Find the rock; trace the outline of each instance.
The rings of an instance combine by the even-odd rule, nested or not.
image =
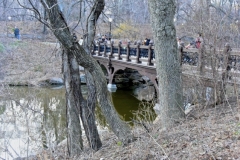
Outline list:
[[[40,87],[44,87],[54,85],[64,85],[64,82],[62,78],[59,78],[55,77],[53,78],[52,78],[44,80],[38,82],[37,85],[42,86]]]
[[[159,115],[160,115],[161,109],[161,107],[160,106],[157,102],[153,108],[154,109],[156,114]],[[159,117],[159,116],[158,115],[158,117]]]
[[[155,95],[155,88],[152,86],[148,86],[143,88],[138,88],[134,90],[134,95],[138,96],[137,97],[140,101],[144,100],[149,101],[153,100]]]
[[[130,81],[131,80],[135,80],[139,81],[142,80],[142,75],[138,74],[140,73],[135,73],[133,74],[132,74],[128,77]]]
[[[142,76],[142,78],[145,82],[149,82],[151,80],[146,76]]]
[[[61,78],[54,77],[47,80],[47,82],[51,85],[63,85],[64,83],[63,79]]]
[[[128,83],[129,81],[129,79],[127,78],[115,78],[114,80],[116,84],[121,83]]]
[[[141,83],[137,80],[134,80],[132,81],[133,85],[139,85]]]

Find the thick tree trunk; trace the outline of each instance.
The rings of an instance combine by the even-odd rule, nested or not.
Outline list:
[[[180,67],[180,62],[178,54],[177,56],[177,51],[176,32],[173,20],[175,12],[175,1],[171,0],[148,0],[150,14],[151,20],[151,26],[152,26],[155,45],[156,65],[157,75],[159,87],[159,104],[161,108],[162,106],[161,112],[162,111],[160,116],[161,120],[162,126],[166,128],[170,126],[176,121],[184,117],[184,110],[183,105],[181,72]]]
[[[101,109],[106,118],[106,119],[110,126],[113,131],[123,143],[130,142],[133,138],[130,128],[127,124],[120,119],[110,99],[110,96],[107,89],[107,83],[103,72],[97,62],[89,55],[86,52],[78,43],[73,43],[71,34],[64,18],[62,14],[57,5],[57,0],[46,0],[47,4],[46,4],[41,0],[41,1],[44,6],[48,11],[49,18],[51,25],[51,29],[56,37],[65,48],[74,55],[79,65],[83,66],[93,77],[97,92],[97,97]],[[99,6],[104,6],[104,0],[98,0]]]
[[[95,150],[98,150],[102,145],[100,138],[98,134],[96,125],[94,112],[95,110],[96,92],[89,93],[89,101],[86,101],[83,97],[81,91],[81,86],[79,70],[79,66],[77,62],[72,53],[67,53],[67,50],[65,50],[63,61],[64,65],[64,74],[67,97],[68,104],[67,102],[68,120],[71,122],[73,118],[74,119],[79,120],[79,114],[81,117],[84,128],[85,134],[88,140],[89,144],[90,147]],[[69,137],[70,141],[75,135],[78,137],[80,133],[69,132]],[[78,124],[73,123],[73,125],[68,127],[70,131],[74,129],[79,127]],[[75,147],[73,142],[73,144],[69,142],[70,150]],[[92,84],[91,84],[87,86],[92,86]],[[72,153],[76,155],[76,152]],[[75,116],[77,113],[78,117]],[[77,126],[72,126],[75,125]]]
[[[80,114],[79,116],[80,110],[80,99],[82,99],[81,91],[81,87],[79,77],[78,66],[75,59],[74,59],[72,54],[67,53],[67,50],[63,49],[63,69],[64,79],[66,91],[66,95],[67,113],[67,118],[68,124],[67,122],[68,134],[68,144],[69,154],[71,155],[75,155],[80,154],[83,147],[82,136],[82,134],[80,122]],[[76,67],[77,64],[77,69]]]

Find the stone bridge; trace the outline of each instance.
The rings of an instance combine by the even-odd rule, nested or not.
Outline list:
[[[200,49],[193,48],[189,49],[186,49],[180,46],[178,50],[179,59],[181,60],[182,74],[182,78],[185,86],[191,87],[191,85],[195,85],[200,82],[204,87],[213,87],[224,81],[230,84],[235,84],[240,85],[240,81],[238,81],[240,73],[238,69],[238,65],[240,64],[240,49],[232,49],[227,43],[223,49],[224,50],[208,49],[204,47]],[[137,44],[121,44],[121,42],[117,44],[111,43],[102,43],[98,42],[94,47],[92,55],[97,61],[107,69],[109,82],[108,83],[108,88],[111,89],[116,90],[116,86],[113,82],[114,74],[119,70],[123,70],[127,68],[135,69],[141,74],[148,77],[154,84],[157,88],[156,69],[154,46],[151,44],[148,46]]]

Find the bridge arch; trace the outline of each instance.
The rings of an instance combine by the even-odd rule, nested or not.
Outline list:
[[[139,69],[135,67],[136,68],[129,66],[123,65],[120,63],[114,63],[112,64],[111,60],[106,63],[106,61],[99,61],[98,59],[98,63],[103,66],[107,69],[109,82],[107,83],[112,84],[113,84],[113,80],[116,73],[120,70],[125,70],[127,68],[133,69],[137,71],[138,71],[138,73],[149,78],[150,80],[154,85],[155,90],[157,93],[158,95],[158,86],[156,78],[156,74],[155,73],[151,73],[143,69]]]

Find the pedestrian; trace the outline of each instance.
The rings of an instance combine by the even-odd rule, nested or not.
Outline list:
[[[202,34],[200,33],[198,33],[198,35],[195,41],[195,45],[197,46],[195,46],[198,50],[201,46],[202,41],[203,43]]]
[[[197,38],[191,42],[185,47],[186,49],[191,48],[195,48],[199,49],[203,43],[203,41],[202,34],[200,33],[198,33]]]
[[[20,39],[20,30],[15,26],[14,32],[15,38]]]
[[[102,35],[102,40],[101,38],[102,43],[105,42],[106,38],[106,36],[104,35]]]
[[[184,42],[182,42],[181,38],[176,37],[178,38],[177,39],[178,49],[180,47],[184,47]]]
[[[145,37],[144,44],[144,45],[148,46],[150,41],[150,39],[146,38]]]

